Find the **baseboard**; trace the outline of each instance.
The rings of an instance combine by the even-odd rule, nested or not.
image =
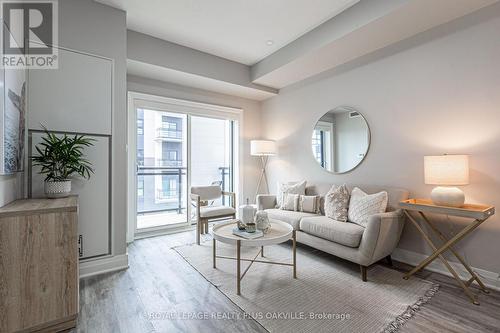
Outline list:
[[[398,248],[397,247],[391,255],[393,259],[413,266],[417,265],[428,256],[422,254]],[[500,274],[493,272],[473,267],[472,268],[473,270],[487,287],[493,289],[500,291]],[[425,268],[428,270],[448,276],[452,276],[445,266],[439,260],[435,260]],[[469,280],[470,275],[460,263],[449,261],[450,264],[461,277],[465,280]]]
[[[80,262],[79,267],[79,279],[84,278],[105,273],[126,269],[128,268],[128,254],[121,254],[123,255],[118,255],[104,258]]]

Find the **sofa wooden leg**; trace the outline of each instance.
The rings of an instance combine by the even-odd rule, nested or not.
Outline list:
[[[366,282],[367,280],[367,266],[360,265],[361,275],[362,281]]]
[[[389,255],[385,258],[388,264],[388,265],[392,267],[393,265],[393,264],[392,260],[391,255]]]

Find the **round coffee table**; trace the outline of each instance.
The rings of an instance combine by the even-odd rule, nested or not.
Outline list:
[[[246,239],[233,234],[232,230],[238,226],[236,220],[231,220],[215,225],[212,230],[213,240],[213,267],[216,268],[216,262],[217,258],[222,259],[227,259],[236,260],[237,294],[240,295],[240,287],[241,281],[251,266],[254,262],[268,264],[291,266],[293,267],[293,278],[296,278],[296,233],[290,224],[276,220],[270,219],[271,227],[270,231],[261,237],[254,239]],[[292,263],[277,262],[260,260],[256,259],[260,255],[264,258],[264,246],[275,245],[288,241],[292,238],[292,251],[293,259]],[[236,257],[220,256],[216,254],[216,242],[218,241],[236,246]],[[254,247],[260,247],[259,251],[254,258],[241,258],[241,246]],[[241,261],[250,261],[249,265],[243,273],[241,273]]]

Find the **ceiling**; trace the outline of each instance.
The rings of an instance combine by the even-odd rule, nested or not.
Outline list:
[[[247,65],[253,65],[356,3],[360,0],[213,0],[209,1],[203,0],[95,0],[99,2],[123,10],[127,12],[127,28],[136,31]],[[273,41],[273,45],[266,45],[269,40]]]
[[[241,85],[214,79],[205,76],[193,74],[181,71],[132,60],[128,58],[127,63],[127,74],[175,84],[208,91],[260,101],[267,99],[276,95],[276,93]]]

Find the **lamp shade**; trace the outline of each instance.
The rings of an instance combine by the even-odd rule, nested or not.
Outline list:
[[[275,141],[267,140],[251,140],[251,155],[256,156],[271,156],[276,155],[277,151],[277,149]]]
[[[424,156],[424,172],[425,184],[442,185],[446,186],[467,185],[469,182],[469,155],[441,155],[439,156]]]

